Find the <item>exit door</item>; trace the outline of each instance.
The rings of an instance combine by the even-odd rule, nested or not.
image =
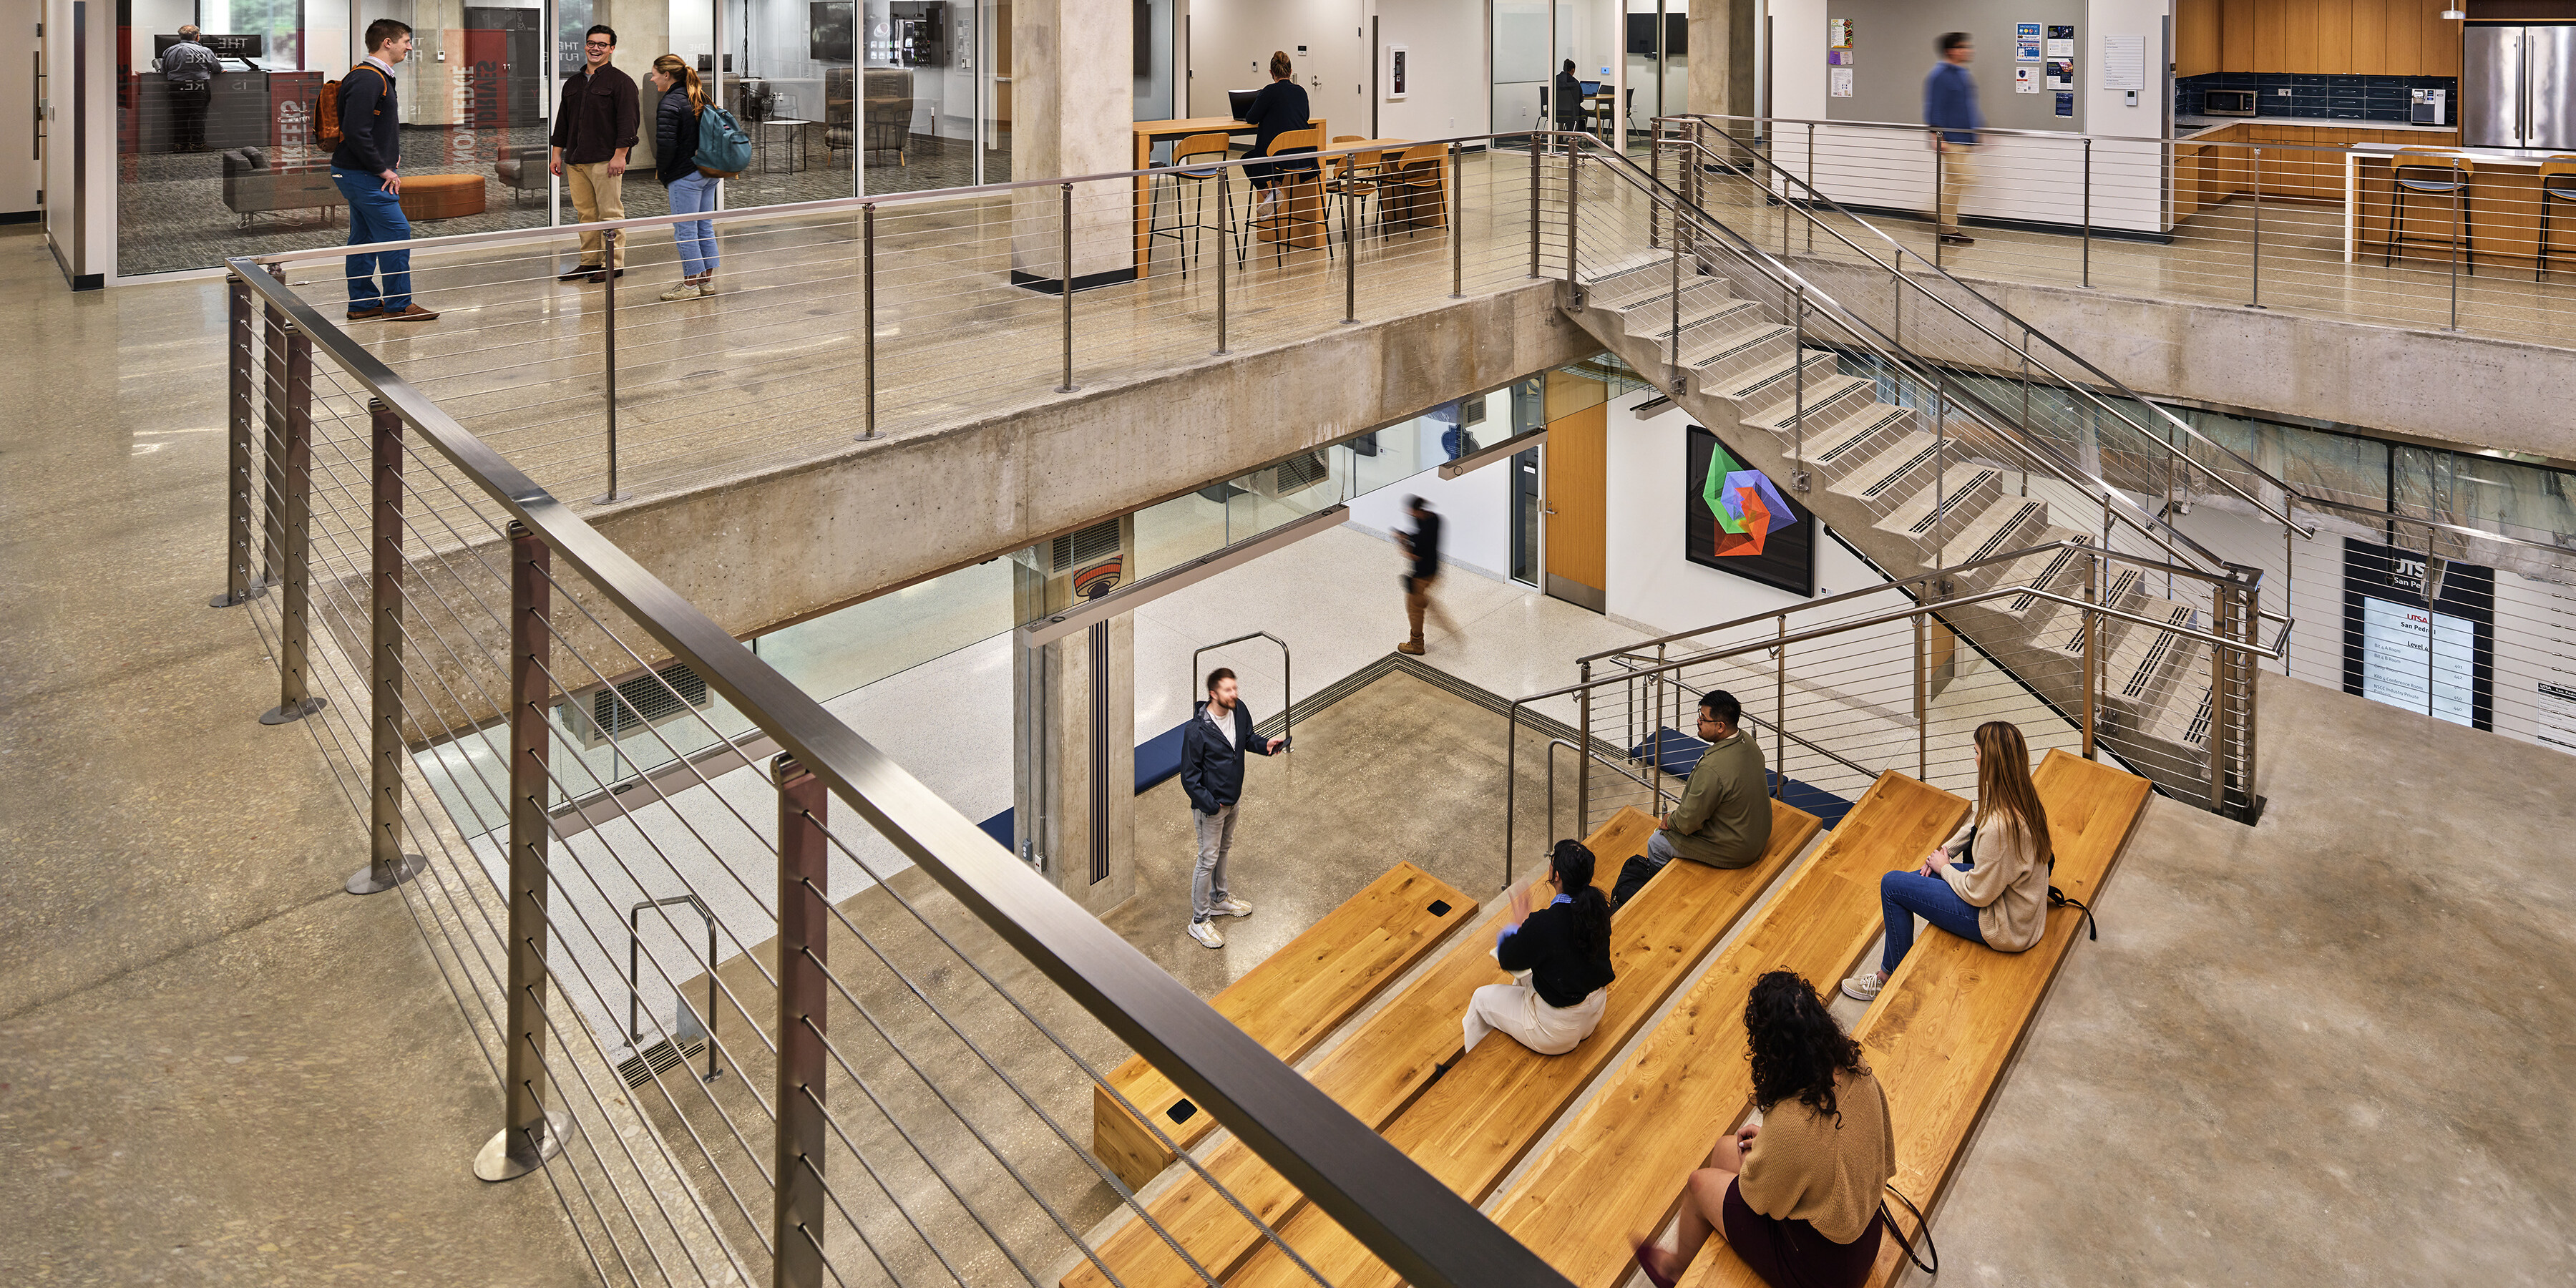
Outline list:
[[[1604,382],[1553,370],[1546,375],[1545,404],[1549,434],[1541,456],[1545,503],[1543,588],[1545,593],[1599,613],[1606,610],[1607,387]]]

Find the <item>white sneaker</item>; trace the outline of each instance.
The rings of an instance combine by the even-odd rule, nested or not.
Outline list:
[[[1254,911],[1252,905],[1238,898],[1228,897],[1211,903],[1209,911],[1210,917],[1221,916],[1246,917]]]
[[[690,281],[683,281],[660,294],[659,298],[663,301],[670,302],[685,300],[699,297],[704,292],[697,283]]]
[[[1883,982],[1875,970],[1867,970],[1841,982],[1841,992],[1847,997],[1865,1002],[1873,1000],[1883,988]]]
[[[1222,933],[1212,921],[1194,921],[1189,926],[1188,932],[1192,938],[1207,948],[1215,949],[1224,947],[1225,941]]]

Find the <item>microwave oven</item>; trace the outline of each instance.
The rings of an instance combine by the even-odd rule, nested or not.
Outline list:
[[[2210,89],[2204,91],[2204,113],[2213,116],[2238,116],[2251,117],[2257,115],[2256,91],[2239,89]]]

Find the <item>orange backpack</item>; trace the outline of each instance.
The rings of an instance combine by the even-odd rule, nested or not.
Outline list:
[[[339,107],[339,93],[342,82],[334,79],[322,87],[316,109],[318,136],[323,144],[336,148],[344,139]],[[382,77],[383,73],[371,64],[362,64],[356,70],[366,70]]]

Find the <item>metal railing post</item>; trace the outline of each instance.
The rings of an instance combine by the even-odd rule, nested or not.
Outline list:
[[[2092,168],[2093,140],[2089,135],[2084,137],[2083,146],[2082,220],[2083,225],[2082,262],[2080,285],[2089,289],[2090,250],[2091,242],[2090,198],[2093,174]]]
[[[1073,219],[1073,183],[1061,185],[1060,274],[1062,341],[1062,380],[1056,392],[1069,393],[1079,391],[1074,381],[1073,336],[1074,252]]]
[[[1918,780],[1928,783],[1928,728],[1927,639],[1925,614],[1918,612],[1913,617],[1913,686],[1914,712],[1917,725]]]
[[[504,1124],[476,1155],[472,1169],[481,1180],[498,1182],[525,1175],[559,1152],[568,1119],[545,1109],[550,1085],[545,1058],[549,1024],[546,1018],[550,823],[549,817],[552,636],[548,623],[551,605],[550,546],[515,521],[508,526],[512,556],[509,803],[507,885]]]
[[[1570,144],[1566,153],[1566,211],[1567,219],[1564,280],[1572,290],[1572,304],[1579,309],[1581,301],[1577,264],[1579,195],[1579,165],[1581,153]]]
[[[1528,199],[1530,213],[1528,278],[1535,279],[1542,277],[1541,241],[1542,237],[1542,202],[1543,176],[1540,134],[1534,131],[1529,137],[1530,164],[1530,182]]]
[[[825,905],[829,790],[791,755],[780,754],[773,763],[778,795],[778,975],[776,1037],[778,1046],[773,1210],[774,1288],[821,1288],[824,1269],[820,1248],[825,1200],[824,1113],[829,909]]]
[[[275,585],[281,581],[285,563],[286,455],[288,404],[288,337],[293,328],[280,308],[271,303],[263,309],[263,382],[266,392],[263,420],[262,504],[262,546],[258,585]]]
[[[260,716],[260,723],[272,725],[297,721],[322,709],[328,701],[309,692],[310,584],[309,550],[311,519],[312,353],[310,336],[291,323],[279,323],[283,336],[283,443],[272,473],[281,476],[282,514],[270,525],[280,540],[283,584],[277,660],[280,674],[280,705]]]
[[[1806,182],[1807,190],[1811,195],[1816,191],[1814,185],[1816,170],[1816,123],[1810,120],[1807,124],[1807,169]],[[1807,250],[1812,254],[1815,221],[1812,215],[1807,221]]]
[[[1935,242],[1933,258],[1936,269],[1943,266],[1943,239],[1949,232],[1943,221],[1946,174],[1946,136],[1936,131],[1934,135],[1935,147]]]
[[[1807,472],[1803,457],[1804,405],[1804,343],[1805,284],[1802,280],[1796,288],[1793,313],[1793,473],[1791,481],[1794,486]]]
[[[209,599],[209,607],[237,606],[265,592],[252,578],[251,489],[255,487],[252,437],[256,398],[252,291],[247,282],[235,276],[230,283],[228,343],[229,397],[228,405],[227,516],[225,543],[225,591]]]
[[[1662,189],[1661,160],[1664,150],[1660,132],[1650,140],[1649,157],[1649,183],[1647,191],[1650,195]],[[1649,207],[1649,249],[1660,248],[1666,245],[1663,220],[1667,213],[1658,201]],[[1678,174],[1673,186],[1677,192],[1681,187]]]
[[[1787,719],[1785,702],[1786,646],[1786,613],[1775,615],[1776,637],[1782,641],[1775,646],[1775,747],[1773,763],[1776,785],[1770,794],[1785,799],[1786,776],[1786,729]]]
[[[1227,337],[1228,318],[1227,297],[1228,266],[1237,262],[1233,248],[1234,236],[1230,217],[1231,205],[1229,186],[1230,169],[1220,168],[1218,175],[1220,187],[1220,239],[1215,294],[1216,356],[1230,354]]]
[[[2250,297],[2248,307],[2260,309],[2260,271],[2262,218],[2262,200],[2261,177],[2262,148],[2256,147],[2251,150],[2252,194],[2252,233],[2250,261]]]
[[[1463,149],[1461,144],[1454,142],[1450,145],[1448,162],[1451,185],[1451,197],[1448,222],[1452,253],[1452,299],[1463,299],[1463,216],[1464,210]]]
[[[1578,758],[1577,807],[1576,814],[1578,830],[1588,832],[1590,816],[1589,810],[1590,754],[1594,741],[1592,722],[1592,690],[1586,686],[1578,695],[1578,722],[1583,754]],[[1583,662],[1580,668],[1580,680],[1588,686],[1592,677],[1590,662]]]
[[[353,896],[385,891],[419,874],[426,862],[423,856],[402,851],[403,768],[409,754],[403,731],[405,674],[403,556],[403,420],[380,400],[369,400],[373,446],[371,681],[370,864],[349,877],[343,887]]]
[[[2098,699],[2096,653],[2099,614],[2091,610],[2099,604],[2102,561],[2098,550],[2086,559],[2085,601],[2088,606],[2083,615],[2082,629],[2083,701],[2082,734],[2083,757],[2089,761],[2096,757],[2097,703]]]
[[[877,420],[879,395],[876,371],[876,257],[875,252],[877,207],[872,204],[862,210],[862,234],[863,365],[866,390],[865,425],[861,440],[875,439],[879,434]]]
[[[1668,239],[1670,248],[1669,347],[1668,367],[1671,375],[1671,387],[1666,391],[1677,398],[1684,392],[1684,378],[1679,365],[1679,325],[1681,285],[1681,259],[1679,229],[1682,213],[1678,208],[1669,211],[1674,226],[1673,235]]]
[[[1345,314],[1339,321],[1345,325],[1356,324],[1356,258],[1352,224],[1353,214],[1352,207],[1354,184],[1346,182],[1342,196],[1343,214],[1342,235],[1345,276]]]
[[[603,285],[604,381],[606,429],[607,484],[605,493],[596,499],[596,503],[605,504],[625,499],[618,490],[619,445],[618,441],[617,346],[616,303],[621,230],[612,228],[603,232],[605,263],[600,279]]]
[[[2450,239],[2450,300],[2449,323],[2444,330],[2456,333],[2459,329],[2459,274],[2462,240],[2468,233],[2465,223],[2465,196],[2467,185],[2455,164],[2452,168],[2454,215],[2453,235]]]

